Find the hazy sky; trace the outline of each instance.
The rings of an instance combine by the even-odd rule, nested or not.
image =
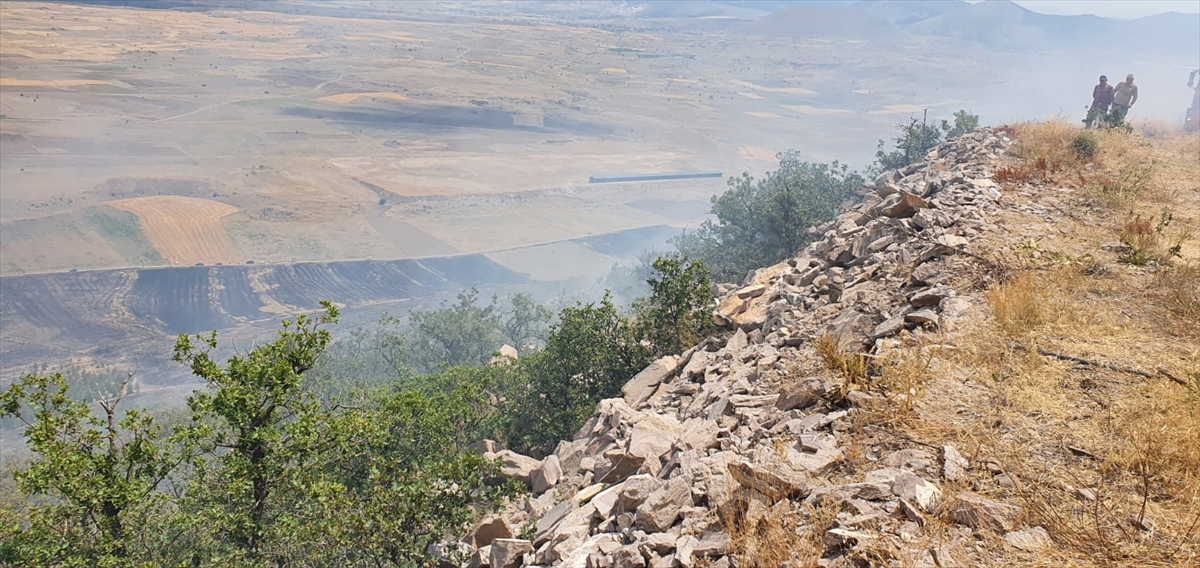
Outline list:
[[[1200,0],[1013,0],[1018,4],[1035,11],[1050,14],[1093,14],[1106,17],[1125,18],[1133,18],[1170,11],[1192,13],[1200,13]]]

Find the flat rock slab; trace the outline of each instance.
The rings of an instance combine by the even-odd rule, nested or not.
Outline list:
[[[992,500],[973,493],[962,493],[957,495],[956,502],[950,510],[950,517],[957,523],[979,529],[986,529],[998,532],[1004,532],[1013,530],[1015,522],[1022,509],[1018,507]]]

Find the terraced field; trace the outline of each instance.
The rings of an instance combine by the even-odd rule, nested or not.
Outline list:
[[[274,326],[280,312],[295,313],[317,308],[321,300],[329,299],[350,307],[440,296],[471,286],[498,286],[527,284],[528,279],[481,255],[418,260],[329,262],[273,266],[249,265],[110,270],[0,277],[0,318],[4,323],[0,344],[0,379],[8,380],[37,361],[66,361],[84,354],[103,354],[111,364],[125,363],[132,368],[162,362],[172,335],[234,329],[259,323]]]
[[[237,263],[243,260],[232,244],[222,225],[222,218],[237,212],[236,208],[220,202],[192,197],[170,196],[149,196],[110,201],[106,205],[136,214],[149,241],[162,257],[173,264],[217,263]]]

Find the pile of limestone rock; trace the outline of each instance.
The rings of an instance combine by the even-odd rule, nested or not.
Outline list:
[[[960,480],[973,465],[951,446],[938,449],[911,447],[880,457],[861,481],[841,484],[832,474],[844,460],[844,440],[855,406],[870,395],[856,391],[839,398],[837,379],[797,376],[788,359],[820,334],[835,338],[843,349],[877,352],[902,331],[950,326],[976,303],[952,289],[946,263],[951,258],[974,258],[969,246],[982,234],[996,229],[1001,197],[989,175],[1010,143],[1002,133],[981,129],[933,149],[925,161],[882,175],[833,221],[820,229],[821,237],[792,260],[751,273],[741,287],[725,285],[713,317],[733,333],[709,339],[682,354],[657,360],[625,385],[621,398],[604,400],[573,441],[563,443],[543,461],[488,446],[485,456],[502,460],[504,475],[527,483],[532,493],[522,503],[484,521],[466,539],[472,566],[671,567],[739,565],[721,517],[733,509],[744,519],[795,514],[831,503],[838,511],[833,526],[824,532],[821,565],[853,565],[856,547],[883,546],[908,554],[913,565],[946,566],[970,564],[952,545],[912,549],[913,538],[931,515],[952,519],[967,537],[972,530],[992,530],[1019,545],[1044,541],[1042,529],[1017,530],[1018,508],[969,493],[956,495],[952,503],[944,502],[939,482]]]

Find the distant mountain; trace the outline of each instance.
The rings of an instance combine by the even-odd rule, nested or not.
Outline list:
[[[776,12],[797,6],[806,6],[822,8],[848,7],[857,3],[862,0],[713,0],[717,3],[757,9],[769,12]],[[668,2],[673,0],[658,0]]]
[[[784,37],[827,37],[857,39],[898,39],[909,33],[916,35],[955,38],[997,48],[1025,51],[1030,50],[1073,48],[1093,50],[1100,54],[1109,49],[1125,52],[1174,52],[1189,56],[1200,55],[1200,14],[1167,13],[1133,20],[1118,20],[1089,15],[1064,16],[1037,13],[1007,0],[987,0],[973,4],[958,0],[865,0],[843,1],[781,0],[766,2],[719,0],[720,4],[735,4],[739,6],[785,7],[740,29],[745,34]]]
[[[1104,18],[1092,15],[1069,16],[1041,14],[1022,7],[1008,0],[988,0],[910,24],[905,29],[916,34],[944,37],[954,37],[996,47],[1013,48],[1074,47],[1099,50],[1114,49],[1125,51],[1186,50],[1192,54],[1200,53],[1200,14],[1169,13],[1129,21]]]
[[[856,0],[848,6],[880,15],[895,24],[905,26],[921,21],[951,13],[969,7],[968,3],[958,0]]]
[[[752,20],[762,18],[772,11],[769,6],[755,6],[753,2],[734,3],[699,0],[659,0],[644,2],[631,16],[635,18],[690,18],[719,17]]]
[[[837,7],[816,7],[808,5],[796,5],[770,15],[741,28],[739,32],[744,34],[777,37],[806,38],[829,38],[875,40],[900,38],[907,35],[900,27],[888,20],[885,16],[855,6]]]

